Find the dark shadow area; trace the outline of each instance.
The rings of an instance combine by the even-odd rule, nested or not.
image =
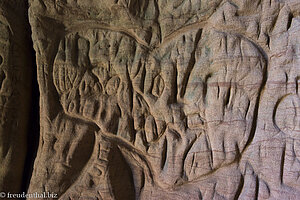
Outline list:
[[[135,200],[135,191],[133,177],[132,171],[121,152],[117,146],[113,146],[109,153],[108,160],[108,166],[109,164],[108,170],[111,186],[114,195],[116,200]]]
[[[33,166],[34,162],[37,152],[39,140],[40,125],[39,118],[39,89],[37,79],[37,71],[36,56],[35,52],[33,48],[33,43],[30,36],[29,38],[30,40],[29,44],[30,44],[31,57],[32,75],[32,86],[31,101],[29,117],[28,123],[27,142],[27,153],[25,163],[24,165],[23,178],[22,184],[21,191],[26,193],[28,189],[33,170]],[[31,31],[30,28],[29,21],[27,22],[28,26],[28,31],[31,37]],[[27,7],[28,9],[28,4]]]

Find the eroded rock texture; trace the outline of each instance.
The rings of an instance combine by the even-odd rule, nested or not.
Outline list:
[[[299,64],[300,2],[296,0],[232,0],[114,0],[30,0],[30,21],[33,32],[34,47],[37,53],[38,79],[40,90],[41,134],[38,152],[30,185],[29,192],[56,192],[61,199],[242,199],[296,199],[300,194],[299,176],[300,166],[298,158],[300,151],[299,135],[300,125],[298,84],[300,75]]]
[[[4,192],[19,192],[21,188],[24,164],[26,155],[26,149],[29,115],[31,91],[31,77],[33,70],[30,60],[31,56],[30,47],[30,38],[25,1],[11,0],[2,0],[0,3],[0,190]]]

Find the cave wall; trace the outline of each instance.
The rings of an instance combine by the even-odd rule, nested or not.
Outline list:
[[[20,16],[13,17],[12,22],[4,13],[0,19],[4,27],[0,32],[11,41],[3,46],[3,59],[13,57],[13,61],[21,64],[23,82],[17,81],[14,87],[1,85],[13,91],[21,91],[22,105],[9,99],[16,110],[13,114],[23,113],[7,124],[13,126],[19,119],[23,121],[15,133],[12,128],[9,137],[0,131],[3,149],[8,146],[14,154],[9,154],[15,163],[1,164],[2,172],[9,175],[10,166],[19,166],[12,170],[19,179],[14,179],[18,184],[22,184],[22,169],[26,152],[26,126],[30,105],[31,79],[30,70],[36,68],[40,94],[39,107],[39,143],[27,192],[53,192],[61,199],[156,199],[297,199],[300,195],[299,169],[300,144],[299,140],[300,122],[300,97],[298,92],[300,72],[300,2],[296,0],[116,0],[29,0],[28,7],[20,5]],[[16,17],[20,18],[27,11],[32,34],[33,47],[36,53],[36,65],[30,64],[26,58],[27,41],[26,34],[19,38],[17,32],[24,33],[22,26],[28,22],[16,21]],[[0,173],[0,190],[19,190],[10,184],[2,185],[10,178]],[[6,45],[15,44],[22,50],[11,49]],[[11,69],[12,76],[18,75],[18,70]]]
[[[28,124],[31,122],[29,117],[31,101],[31,92],[32,74],[34,69],[31,62],[30,31],[27,14],[26,1],[8,0],[1,0],[0,5],[0,191],[7,192],[20,192],[22,185],[24,166],[27,153],[27,146]]]

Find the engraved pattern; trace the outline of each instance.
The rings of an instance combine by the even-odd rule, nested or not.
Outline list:
[[[299,127],[298,105],[299,59],[299,12],[300,4],[296,1],[257,0],[251,1],[159,0],[155,1],[141,0],[96,1],[70,0],[43,1],[30,0],[30,16],[37,59],[41,101],[41,140],[29,191],[52,191],[59,194],[60,199],[255,199],[295,199],[299,193],[298,131]]]

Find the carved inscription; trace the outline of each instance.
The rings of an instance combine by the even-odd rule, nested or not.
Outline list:
[[[123,0],[119,1],[47,1],[30,0],[30,16],[37,59],[41,101],[41,140],[29,191],[49,191],[58,193],[60,199],[254,199],[282,199],[284,194],[287,199],[296,197],[300,190],[296,175],[299,171],[298,156],[299,103],[298,88],[299,11],[300,6],[298,2],[269,0],[255,1],[146,1]]]

